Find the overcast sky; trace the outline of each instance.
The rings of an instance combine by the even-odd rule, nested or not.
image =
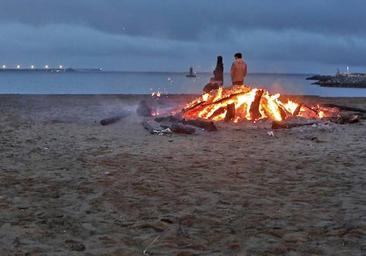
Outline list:
[[[334,73],[337,68],[344,69],[347,64],[354,71],[366,71],[366,0],[309,0],[303,1],[285,0],[124,0],[0,0],[0,64],[14,65],[18,63],[25,65],[60,65],[79,67],[100,67],[110,70],[186,71],[191,64],[199,71],[210,71],[215,64],[217,55],[223,55],[226,71],[231,65],[233,52],[242,51],[251,72],[293,72],[297,73],[310,72],[323,72]]]

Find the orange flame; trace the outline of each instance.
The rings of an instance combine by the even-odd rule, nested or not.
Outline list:
[[[234,122],[238,122],[244,120],[256,121],[262,119],[268,119],[276,121],[281,121],[295,116],[299,116],[307,118],[322,118],[332,116],[338,114],[338,110],[330,108],[326,108],[318,106],[310,107],[287,99],[285,102],[280,100],[280,94],[271,95],[268,91],[256,88],[251,88],[242,84],[242,86],[235,86],[228,88],[221,87],[218,89],[202,95],[186,105],[182,112],[185,119],[195,119],[200,118],[215,121],[221,121],[229,119]]]

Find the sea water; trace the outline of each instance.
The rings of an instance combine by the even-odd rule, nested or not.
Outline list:
[[[211,73],[199,73],[196,78],[187,78],[185,73],[153,72],[70,72],[62,73],[40,72],[12,72],[0,72],[0,94],[148,94],[159,91],[163,93],[186,94],[194,94],[201,93],[203,87],[209,80],[212,75]],[[261,74],[249,74],[246,80],[246,84],[253,86],[268,89],[271,93],[276,93],[298,95],[313,95],[326,97],[366,97],[366,89],[352,88],[329,88],[312,85],[312,82],[305,79],[312,74]],[[225,74],[225,84],[230,85],[230,78],[229,74]]]

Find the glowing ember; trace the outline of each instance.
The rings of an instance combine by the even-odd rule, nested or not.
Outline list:
[[[256,121],[262,119],[270,119],[276,121],[281,121],[289,118],[298,116],[306,118],[320,118],[336,116],[340,113],[336,108],[326,108],[318,106],[307,106],[303,104],[297,103],[288,99],[284,101],[280,100],[280,94],[271,95],[268,91],[262,89],[252,88],[243,85],[241,86],[235,86],[228,88],[221,88],[202,95],[191,102],[183,109],[183,115],[185,119],[195,119],[200,118],[214,121],[231,120],[235,122],[246,120]]]
[[[151,113],[151,116],[155,117],[160,115],[159,111],[155,111]]]

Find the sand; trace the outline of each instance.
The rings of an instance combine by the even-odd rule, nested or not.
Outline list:
[[[16,96],[2,95],[0,102],[0,255],[235,255],[366,255],[366,122],[343,125],[331,124],[274,131],[274,137],[267,134],[269,128],[246,124],[233,125],[221,124],[217,132],[203,132],[198,135],[151,136],[141,127],[141,119],[133,113],[140,96]],[[324,99],[309,96],[303,100],[315,102],[330,102],[366,108],[366,99]],[[100,119],[118,114],[129,110],[132,115],[115,124],[106,127],[99,124]],[[172,97],[171,101],[184,102],[184,97]]]

